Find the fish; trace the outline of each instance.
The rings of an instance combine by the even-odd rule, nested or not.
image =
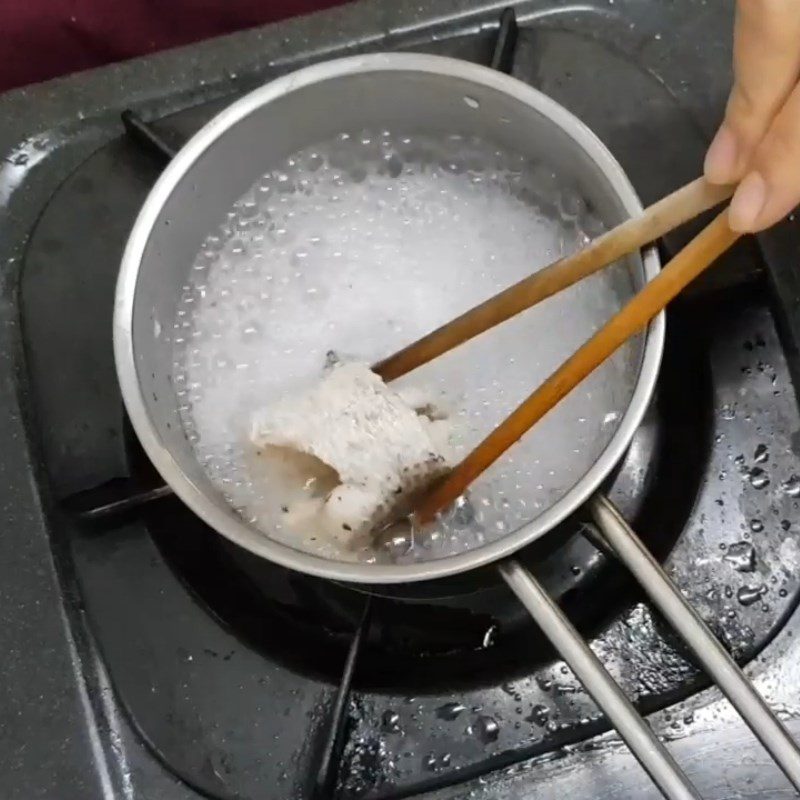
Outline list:
[[[319,381],[305,390],[285,395],[252,415],[249,439],[265,459],[282,459],[285,468],[289,463],[306,490],[282,508],[287,527],[305,533],[313,529],[344,548],[362,547],[379,530],[411,512],[415,499],[452,469],[455,459],[451,448],[452,424],[446,412],[429,399],[423,390],[413,389],[402,392],[393,390],[364,363],[330,360]]]

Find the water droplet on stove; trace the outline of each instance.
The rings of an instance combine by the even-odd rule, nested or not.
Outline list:
[[[436,709],[436,715],[441,719],[449,721],[455,720],[462,713],[467,709],[463,704],[456,702],[451,702],[443,705]]]
[[[465,104],[469,107],[473,109],[478,109],[480,105],[478,101],[474,98],[470,96],[464,96],[463,100]]]
[[[765,463],[769,460],[769,455],[767,446],[763,444],[759,444],[755,449],[753,458],[756,463]]]
[[[555,684],[555,690],[556,694],[561,695],[567,695],[576,693],[579,688],[572,684],[560,683]]]
[[[781,490],[788,496],[793,498],[800,497],[800,476],[794,474],[789,478],[781,483]]]
[[[730,545],[726,553],[723,557],[723,560],[731,565],[736,570],[740,572],[753,572],[755,568],[756,554],[754,547],[751,543],[745,541],[741,541]]]
[[[532,708],[530,716],[527,719],[542,728],[546,723],[549,717],[549,711],[548,707],[541,704],[537,704]]]
[[[386,710],[382,717],[382,730],[387,733],[401,733],[400,716],[395,710]]]
[[[756,586],[742,586],[737,592],[737,599],[742,606],[750,606],[759,600],[767,591],[767,587],[763,583]]]
[[[493,717],[486,715],[481,715],[472,727],[474,733],[482,742],[487,743],[493,742],[498,739],[500,729],[498,723]]]
[[[498,625],[492,623],[486,631],[483,638],[482,643],[482,648],[488,648],[494,644],[494,639],[498,629]]]
[[[753,467],[749,473],[749,481],[753,488],[759,490],[765,488],[770,482],[769,478],[764,471],[764,470],[758,467]],[[800,483],[798,486],[798,494],[800,494]]]

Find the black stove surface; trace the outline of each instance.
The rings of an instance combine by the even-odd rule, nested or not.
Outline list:
[[[487,790],[488,796],[549,797],[560,791],[557,764],[584,759],[571,773],[576,796],[615,796],[604,786],[576,788],[609,726],[507,590],[483,574],[372,600],[356,589],[286,572],[230,545],[164,492],[127,426],[114,371],[110,332],[116,268],[133,219],[163,163],[121,130],[120,112],[134,107],[173,148],[243,90],[313,59],[372,49],[425,50],[489,64],[496,49],[499,3],[440,2],[409,6],[379,0],[8,95],[4,143],[10,151],[0,176],[2,281],[0,466],[5,524],[0,549],[9,723],[0,734],[0,763],[8,759],[11,797],[280,798],[322,796],[394,798],[435,791],[452,798]],[[704,618],[738,658],[783,674],[800,590],[798,412],[796,396],[800,233],[792,219],[760,242],[743,244],[674,307],[656,401],[608,491]],[[730,11],[719,3],[620,1],[577,6],[553,1],[516,3],[520,34],[506,53],[512,73],[555,98],[589,124],[619,159],[646,204],[696,176],[728,84]],[[670,738],[704,736],[717,723],[697,723],[716,698],[682,646],[647,605],[625,571],[592,546],[580,515],[524,555],[633,700]],[[356,656],[343,716],[342,752],[328,782],[321,768],[330,754],[330,729],[347,654]],[[689,227],[660,244],[666,258],[692,234]],[[631,777],[619,796],[651,796]],[[767,768],[751,780],[784,785]],[[783,676],[783,688],[796,697],[800,683]],[[712,770],[708,796],[724,796]]]

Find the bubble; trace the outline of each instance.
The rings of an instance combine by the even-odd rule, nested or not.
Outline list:
[[[262,334],[260,323],[254,321],[246,322],[242,329],[242,339],[245,341],[256,341]]]

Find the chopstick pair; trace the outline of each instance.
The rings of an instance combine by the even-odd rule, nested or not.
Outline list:
[[[413,516],[422,524],[431,521],[437,513],[457,499],[469,485],[564,397],[626,341],[644,328],[674,298],[741,236],[729,228],[725,209],[680,252],[614,316],[524,401],[443,479],[417,506]],[[700,178],[674,192],[646,209],[640,216],[627,221],[593,241],[581,250],[531,275],[374,366],[373,370],[387,382],[405,374],[581,280],[622,257],[643,247],[703,212],[725,201],[733,194],[735,186],[713,186]]]

